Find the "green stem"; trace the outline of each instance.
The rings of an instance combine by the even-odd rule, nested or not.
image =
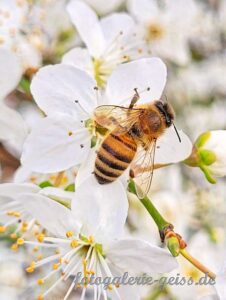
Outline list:
[[[160,232],[167,228],[167,227],[172,226],[170,223],[165,220],[153,204],[147,196],[146,196],[142,199],[140,199],[141,202],[148,212],[153,219],[157,226]],[[128,187],[129,192],[130,192],[136,195],[137,196],[135,185],[135,182],[132,180],[130,180]]]

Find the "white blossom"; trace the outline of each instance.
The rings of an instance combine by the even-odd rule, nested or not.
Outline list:
[[[73,23],[87,48],[75,48],[64,55],[62,63],[71,64],[90,73],[96,80],[99,87],[104,86],[109,76],[115,68],[119,64],[133,60],[143,56],[147,56],[148,50],[143,39],[137,35],[135,24],[131,16],[125,13],[115,13],[99,20],[94,11],[87,5],[84,2],[76,0],[71,0],[68,5],[67,9]]]
[[[163,62],[158,58],[151,58],[147,59],[141,59],[136,61],[121,65],[115,69],[108,81],[105,92],[101,93],[96,90],[96,82],[87,73],[72,66],[62,65],[48,66],[43,68],[38,72],[33,81],[31,86],[31,90],[36,102],[40,108],[47,116],[32,131],[25,142],[22,157],[22,164],[29,167],[34,171],[47,173],[61,171],[82,163],[87,160],[90,150],[92,136],[96,134],[93,122],[93,113],[96,107],[103,104],[120,105],[128,106],[133,96],[135,86],[140,92],[141,97],[139,104],[149,103],[160,98],[166,81],[166,68]],[[182,160],[190,154],[191,150],[191,143],[187,136],[180,130],[180,134],[182,142],[180,144],[173,129],[169,128],[163,136],[159,138],[158,145],[162,146],[156,150],[156,162],[177,162]]]
[[[92,176],[76,190],[71,206],[71,210],[47,198],[40,195],[22,195],[25,210],[32,214],[35,219],[53,235],[44,237],[44,242],[39,244],[40,247],[48,247],[54,250],[60,249],[55,254],[36,262],[32,262],[26,271],[31,272],[47,263],[53,263],[53,267],[52,271],[42,278],[38,279],[38,284],[43,284],[47,281],[55,274],[57,279],[45,292],[39,295],[39,299],[45,299],[48,294],[61,282],[71,278],[72,282],[64,299],[68,298],[73,289],[77,289],[76,274],[82,272],[83,277],[87,279],[87,284],[81,285],[81,299],[84,299],[88,287],[92,288],[93,292],[93,299],[99,299],[102,295],[106,300],[108,295],[114,299],[131,299],[131,292],[134,293],[133,299],[139,299],[139,290],[134,287],[123,286],[117,287],[117,285],[111,284],[107,285],[108,289],[104,289],[104,285],[90,285],[88,280],[92,274],[103,279],[105,277],[122,276],[125,271],[132,275],[145,273],[152,274],[167,272],[171,270],[177,266],[176,260],[166,251],[141,240],[125,239],[122,238],[124,224],[127,216],[128,205],[126,193],[120,182],[116,182],[110,185],[101,187]],[[34,244],[29,241],[25,241],[25,244]]]

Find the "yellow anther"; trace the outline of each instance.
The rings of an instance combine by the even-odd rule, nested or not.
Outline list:
[[[14,212],[12,211],[8,211],[6,214],[9,216],[13,216],[14,214]]]
[[[26,267],[26,272],[29,273],[30,273],[34,272],[34,268],[30,267],[28,267],[27,269]]]
[[[93,244],[94,242],[94,237],[93,236],[89,236],[88,240],[90,244]]]
[[[14,212],[14,216],[17,217],[21,217],[21,213],[19,212]]]
[[[75,235],[74,234],[72,231],[68,231],[66,234],[66,237],[69,238]]]
[[[38,279],[37,281],[38,285],[43,285],[44,283],[44,279]]]
[[[23,245],[25,241],[24,240],[23,238],[18,238],[17,241],[17,245],[19,246]]]
[[[94,275],[95,273],[95,271],[91,270],[89,271],[91,275]]]
[[[22,225],[22,227],[28,227],[28,223],[27,222],[23,222]]]
[[[61,272],[61,273],[62,278],[65,274],[65,272]]]
[[[10,233],[10,238],[13,239],[17,239],[18,237],[16,233],[12,233],[11,235]]]
[[[45,235],[43,233],[39,233],[36,238],[37,238],[37,239],[41,244],[43,242]]]
[[[71,132],[70,130],[68,133],[69,136],[72,136],[73,134],[72,130]]]
[[[113,285],[111,283],[109,286],[108,284],[108,289],[111,291],[113,289]]]
[[[41,255],[38,255],[37,260],[39,260],[43,259],[43,254],[39,254]]]
[[[64,262],[65,264],[69,264],[69,261],[65,259]]]
[[[55,254],[60,254],[60,250],[58,248],[56,251],[55,249]]]
[[[33,260],[30,265],[30,267],[35,268],[36,264],[35,260],[34,262]]]
[[[72,240],[70,244],[72,248],[76,248],[79,244],[80,243],[76,240]]]
[[[59,260],[60,265],[63,261],[62,257],[60,258],[59,259]]]
[[[18,250],[18,245],[17,244],[13,244],[11,247],[11,250],[16,251]]]
[[[37,246],[33,248],[33,252],[37,252],[39,250],[38,246]]]
[[[53,264],[52,268],[53,270],[57,270],[59,268],[60,264],[61,263],[57,263]]]
[[[21,213],[16,211],[8,211],[6,214],[9,216],[20,217],[21,215]]]
[[[6,227],[4,226],[0,226],[0,233],[4,233],[6,231]]]
[[[39,296],[38,294],[37,300],[43,300],[44,299],[41,293]]]
[[[119,282],[118,284],[117,282],[115,285],[116,288],[119,288],[120,286]]]
[[[77,286],[77,288],[81,288],[81,284],[77,284],[76,288]]]

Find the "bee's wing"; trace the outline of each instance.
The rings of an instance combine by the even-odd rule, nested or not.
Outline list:
[[[130,108],[126,108],[121,106],[106,105],[102,105],[102,106],[97,107],[94,112],[94,116],[97,123],[103,127],[108,129],[110,131],[114,131],[114,134],[122,134],[129,131],[131,128],[137,121],[143,110],[141,109]]]
[[[153,177],[154,168],[154,164],[156,145],[156,139],[152,139],[148,144],[149,145],[145,145],[145,149],[143,148],[138,151],[137,156],[131,166],[131,170],[138,182],[136,186],[136,191],[139,198],[140,199],[144,198],[148,193],[150,189]]]

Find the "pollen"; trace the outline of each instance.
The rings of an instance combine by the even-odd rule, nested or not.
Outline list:
[[[23,238],[18,238],[17,241],[17,245],[19,246],[23,245],[25,241],[24,240]]]
[[[16,251],[18,250],[18,246],[15,242],[11,247],[11,250]]]
[[[45,235],[43,233],[39,233],[36,238],[37,238],[37,239],[41,244],[43,242]]]
[[[113,290],[113,287],[111,283],[109,286],[108,284],[108,288],[110,291]]]
[[[72,231],[68,231],[66,234],[66,237],[69,238],[75,235],[74,234]]]
[[[16,211],[8,211],[7,214],[8,216],[19,217],[21,216],[21,213]]]
[[[35,272],[34,271],[34,267],[33,269],[30,265],[30,267],[26,268],[26,272],[29,273]]]
[[[37,260],[39,260],[43,259],[43,254],[39,254],[41,255],[38,255]]]
[[[90,244],[93,244],[94,242],[94,237],[93,236],[89,236],[88,240]]]
[[[39,296],[38,294],[37,300],[43,300],[44,299],[41,293]]]
[[[72,240],[70,244],[72,248],[76,248],[79,244],[80,243],[76,240]]]
[[[37,252],[39,249],[37,246],[33,248],[33,252]]]
[[[53,270],[57,270],[59,268],[60,264],[61,263],[57,263],[53,264],[52,268]]]
[[[16,233],[12,233],[11,235],[10,233],[10,238],[13,239],[17,239],[18,237]]]
[[[29,273],[30,273],[34,272],[35,268],[35,261],[32,261],[29,267],[26,268],[26,272]]]
[[[38,285],[43,285],[44,283],[44,279],[38,279],[37,281]]]
[[[4,233],[6,231],[6,227],[4,226],[0,226],[0,233]]]

